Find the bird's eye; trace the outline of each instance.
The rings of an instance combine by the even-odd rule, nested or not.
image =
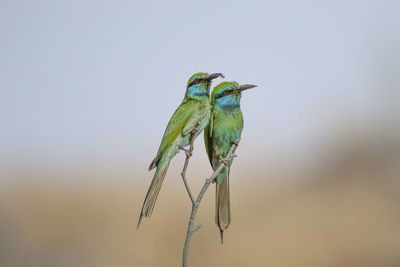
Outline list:
[[[194,81],[195,84],[198,84],[199,83],[199,79],[196,78]]]
[[[224,95],[228,95],[229,93],[229,91],[228,90],[224,90],[223,93]]]

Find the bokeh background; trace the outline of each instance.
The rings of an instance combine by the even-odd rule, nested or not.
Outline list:
[[[183,97],[187,79],[195,72],[224,72],[227,80],[258,84],[258,88],[246,92],[242,99],[245,126],[231,174],[232,223],[225,235],[225,243],[220,245],[218,229],[214,224],[214,188],[208,191],[201,206],[197,221],[204,227],[194,235],[190,254],[191,266],[400,266],[400,52],[400,3],[394,1],[97,1],[1,0],[0,6],[0,266],[179,266],[190,208],[190,204],[180,177],[184,156],[180,153],[172,162],[152,218],[144,220],[140,230],[135,229],[144,196],[153,174],[146,170],[155,154],[168,120]],[[204,181],[211,173],[201,137],[196,142],[188,174],[193,191],[197,193]]]

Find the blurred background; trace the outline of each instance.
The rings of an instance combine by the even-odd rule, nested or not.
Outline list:
[[[146,169],[156,153],[164,130],[170,117],[183,98],[187,80],[195,72],[223,72],[227,81],[258,84],[258,88],[245,92],[241,104],[245,122],[242,138],[231,172],[232,223],[225,235],[225,244],[220,244],[218,230],[214,223],[214,185],[209,189],[200,208],[197,220],[204,227],[193,236],[190,258],[191,266],[400,266],[400,78],[400,22],[399,1],[198,1],[51,1],[1,0],[0,8],[0,266],[179,266],[191,205],[180,177],[185,155],[178,154],[171,164],[152,217],[144,220],[140,230],[135,229],[142,202],[153,174]],[[188,172],[189,181],[195,194],[211,172],[202,140],[198,138]]]

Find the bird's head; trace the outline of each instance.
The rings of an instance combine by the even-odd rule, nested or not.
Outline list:
[[[233,81],[234,82],[223,82],[216,86],[213,91],[211,97],[212,101],[212,105],[215,105],[223,107],[231,107],[240,106],[241,93],[246,90],[256,87],[258,86],[250,84],[239,85],[237,82]]]
[[[224,75],[221,73],[212,73],[214,74],[202,73],[201,72],[195,74],[191,76],[187,84],[187,90],[186,97],[192,98],[205,97],[209,98],[210,87],[213,79],[220,77],[224,78]]]

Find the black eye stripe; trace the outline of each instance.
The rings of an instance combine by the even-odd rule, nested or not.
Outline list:
[[[229,95],[232,91],[231,89],[227,89],[221,92],[221,93],[216,96],[216,99]],[[230,92],[227,94],[223,93],[226,91]]]
[[[189,87],[195,84],[199,84],[205,79],[201,78],[196,78],[196,79],[193,80],[189,85]],[[198,81],[198,83],[195,83],[195,80],[197,79]]]

